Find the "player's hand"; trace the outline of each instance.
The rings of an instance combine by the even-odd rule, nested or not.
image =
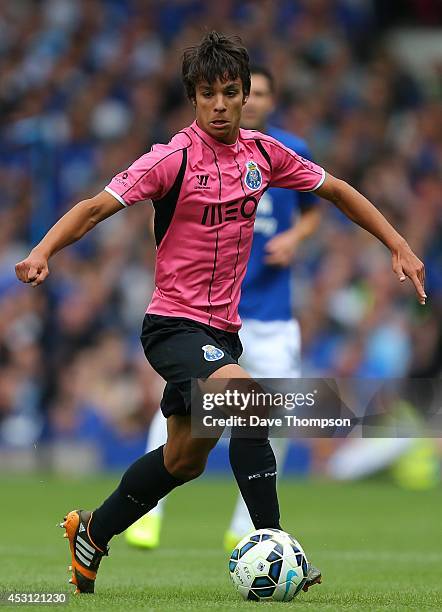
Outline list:
[[[31,251],[28,257],[15,265],[15,270],[17,278],[24,283],[29,283],[34,287],[39,285],[46,279],[49,274],[48,261],[44,255],[37,251]]]
[[[393,270],[398,277],[400,282],[404,282],[407,276],[411,280],[414,285],[420,304],[425,305],[427,295],[426,295],[424,286],[425,282],[425,268],[423,263],[414,253],[406,242],[392,252],[392,264]]]
[[[266,243],[265,248],[268,254],[265,258],[265,264],[286,267],[290,265],[294,257],[299,242],[293,230],[287,230],[275,236]]]

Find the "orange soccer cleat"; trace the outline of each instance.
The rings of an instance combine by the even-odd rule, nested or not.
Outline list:
[[[69,543],[71,552],[71,564],[67,570],[73,572],[69,582],[76,586],[75,594],[82,593],[94,593],[94,588],[96,576],[102,557],[108,555],[108,547],[104,550],[100,549],[92,540],[89,533],[89,524],[92,516],[92,512],[83,510],[73,510],[65,516],[63,521],[57,525],[66,530],[64,537],[69,539]]]

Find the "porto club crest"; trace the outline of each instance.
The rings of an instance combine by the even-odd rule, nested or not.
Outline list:
[[[247,187],[251,190],[256,190],[260,188],[262,184],[262,177],[260,169],[255,161],[251,160],[246,163],[246,168],[247,170],[245,178],[245,183]]]
[[[216,361],[224,357],[224,352],[220,349],[212,345],[205,345],[201,347],[204,353],[204,359],[207,361]]]

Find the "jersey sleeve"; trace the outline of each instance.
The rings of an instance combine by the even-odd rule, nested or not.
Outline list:
[[[298,205],[301,211],[306,211],[318,205],[319,205],[320,199],[314,191],[303,191],[298,193]],[[304,141],[297,148],[293,148],[299,155],[309,161],[312,161],[313,157],[310,150],[308,146]]]
[[[127,169],[115,175],[105,189],[126,207],[144,200],[159,200],[171,189],[179,171],[183,155],[183,149],[164,145],[154,145],[150,151],[139,158]]]
[[[267,150],[271,161],[271,177],[269,186],[286,188],[296,190],[302,192],[310,192],[319,188],[325,179],[325,170],[313,162],[286,147],[277,140],[268,138],[263,144]]]

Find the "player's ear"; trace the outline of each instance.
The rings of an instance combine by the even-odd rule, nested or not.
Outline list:
[[[248,96],[243,96],[243,100],[242,103],[243,107],[245,105],[247,101],[249,96],[247,95]]]

